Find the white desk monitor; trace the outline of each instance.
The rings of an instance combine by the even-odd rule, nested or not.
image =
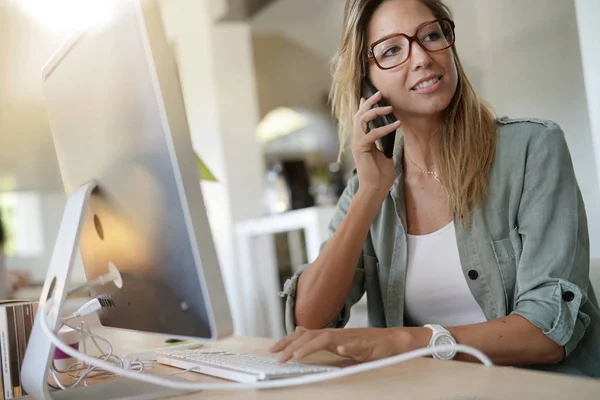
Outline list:
[[[122,290],[110,284],[92,289],[92,294],[110,297],[117,306],[100,310],[100,319],[103,325],[115,328],[167,334],[177,337],[211,340],[233,334],[233,324],[202,196],[175,59],[165,36],[158,4],[151,0],[101,0],[113,2],[116,13],[110,24],[78,35],[63,46],[43,70],[43,88],[63,183],[69,198],[40,303],[51,297],[59,307],[64,300],[71,267],[80,254],[88,281],[107,272],[109,261],[117,266],[123,279]],[[30,393],[42,398],[63,398],[67,393],[49,393],[39,374],[49,366],[51,349],[42,332],[34,327],[28,348],[22,375],[23,384]],[[130,382],[134,391],[142,388]]]

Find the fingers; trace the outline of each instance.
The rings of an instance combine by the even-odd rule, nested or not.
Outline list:
[[[378,101],[382,99],[382,93],[378,92],[368,99],[361,98],[360,101],[359,107],[354,116],[354,143],[362,142],[364,136],[369,133],[368,124],[372,121],[381,116],[388,115],[393,112],[393,108],[390,106],[378,107],[379,106],[374,107]],[[364,146],[373,144],[376,139],[394,131],[400,127],[400,122],[393,123],[381,128],[385,128],[384,130],[380,130],[373,136],[377,136],[377,138],[372,138],[362,143]]]
[[[375,118],[378,116],[376,115],[372,116],[372,118],[368,120],[365,118],[365,114],[371,111],[377,102],[381,100],[382,96],[380,92],[377,92],[376,94],[367,99],[361,98],[358,109],[354,115],[355,134],[363,133],[363,134],[367,132],[367,124]],[[382,109],[387,111],[378,111],[381,112],[385,112],[385,114],[379,114],[384,115],[391,113],[391,108],[390,106],[389,111],[385,110],[389,107],[377,107],[374,109]],[[356,129],[360,126],[360,130]]]
[[[294,352],[302,347],[307,343],[311,341],[316,337],[320,336],[322,334],[318,331],[305,331],[302,335],[298,337],[284,349],[278,357],[277,361],[281,363],[285,363],[294,357]]]
[[[396,131],[401,125],[400,121],[396,121],[392,123],[372,130],[364,136],[364,140],[368,143],[374,143],[378,139],[387,135],[392,132]]]
[[[284,363],[292,359],[300,360],[317,352],[325,350],[341,356],[351,358],[361,362],[368,360],[372,358],[372,347],[377,345],[374,343],[369,343],[365,341],[364,334],[360,334],[361,331],[343,330],[310,330],[299,328],[295,333],[280,341],[271,348],[272,353],[275,350],[280,349],[281,353],[277,358],[278,362]]]
[[[362,152],[365,151],[370,151],[373,147],[375,142],[379,139],[387,135],[392,132],[396,131],[401,125],[400,121],[395,121],[395,122],[382,127],[378,128],[372,130],[366,134],[362,135],[356,139],[355,143],[357,147],[355,148]]]
[[[333,341],[332,333],[327,332],[322,333],[306,343],[293,352],[293,357],[298,360],[306,357],[314,353],[319,351],[326,350],[330,347]]]
[[[382,99],[382,95],[380,91],[378,91],[372,96],[367,99],[364,99],[364,101],[362,101],[360,106],[357,112],[357,114],[363,114],[370,109],[374,107],[376,103],[377,103]]]
[[[384,107],[377,107],[369,110],[363,114],[359,114],[355,115],[354,126],[354,140],[359,140],[366,134],[370,133],[368,127],[368,123],[374,120],[380,116],[391,114],[393,110],[391,106]],[[392,124],[389,124],[384,127],[390,127],[388,133],[399,128],[400,126],[400,121],[396,121]]]
[[[362,114],[361,120],[366,123],[368,123],[380,116],[391,114],[393,110],[391,106],[386,106],[384,107],[376,107],[369,110]]]
[[[292,334],[291,334],[275,343],[269,350],[272,353],[276,353],[281,351],[305,332],[306,332],[306,329],[301,327],[297,327],[296,331]]]

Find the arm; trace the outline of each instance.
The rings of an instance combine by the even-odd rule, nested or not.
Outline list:
[[[285,324],[288,334],[295,332],[297,327],[306,325],[321,328],[339,328],[344,326],[350,317],[350,308],[364,295],[364,275],[362,245],[368,238],[369,225],[367,219],[373,220],[374,216],[369,218],[369,205],[374,196],[364,196],[363,192],[357,193],[358,180],[355,174],[349,181],[338,202],[336,210],[329,225],[329,233],[330,239],[321,246],[321,252],[313,264],[304,265],[285,283],[283,291],[279,295],[286,298],[285,307]],[[344,240],[355,241],[360,239],[359,243],[354,243],[351,248],[345,248]],[[336,259],[335,253],[342,254],[344,260]],[[315,315],[318,321],[310,321]],[[327,312],[323,313],[324,306],[328,308]],[[330,294],[334,291],[335,295]]]
[[[362,266],[362,246],[366,239],[372,222],[395,179],[394,162],[377,149],[375,144],[377,140],[397,130],[400,124],[397,122],[368,131],[368,123],[378,117],[392,113],[392,107],[372,107],[383,97],[379,92],[367,99],[362,99],[353,120],[354,126],[353,133],[352,150],[358,177],[351,180],[338,203],[338,207],[329,230],[334,234],[313,264],[301,270],[286,283],[282,294],[287,295],[286,306],[286,329],[291,333],[298,325],[311,328],[334,327],[343,326],[349,317],[349,309],[364,294],[364,270]],[[350,185],[358,185],[357,178],[360,184],[358,191]]]
[[[342,308],[350,290],[355,274],[355,270],[361,256],[361,249],[373,220],[381,205],[383,198],[359,191],[352,199],[341,223],[323,250],[313,264],[304,271],[298,280],[294,313],[296,325],[311,329],[322,328],[332,321]],[[345,203],[340,205],[344,209]]]
[[[446,327],[458,343],[471,346],[483,352],[497,365],[517,366],[537,364],[548,364],[560,362],[564,356],[564,349],[545,335],[541,330],[519,315],[509,315],[509,316],[478,324],[454,327]],[[431,337],[431,330],[427,328],[397,328],[409,330],[411,344],[407,346],[401,343],[399,352],[427,347]],[[475,358],[458,352],[454,360],[478,362]]]

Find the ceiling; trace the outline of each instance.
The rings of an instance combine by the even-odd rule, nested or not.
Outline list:
[[[253,33],[259,35],[281,35],[300,44],[307,49],[311,49],[327,60],[331,59],[337,48],[341,31],[343,12],[345,0],[278,0],[270,3],[264,8],[252,19],[251,24]]]
[[[220,6],[223,13],[218,20],[230,22],[235,21],[247,21],[255,15],[268,4],[273,2],[273,0],[218,0],[222,3]]]

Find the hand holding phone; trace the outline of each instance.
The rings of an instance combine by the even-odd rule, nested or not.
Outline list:
[[[393,107],[382,105],[382,95],[375,90],[374,95],[362,98],[357,111],[354,115],[353,139],[352,150],[360,187],[360,192],[366,193],[366,196],[383,201],[395,179],[395,167],[392,159],[394,147],[395,132],[400,126],[400,122],[390,115]],[[382,151],[374,147],[379,140]],[[369,91],[363,91],[366,96]]]
[[[392,158],[395,142],[395,130],[378,140],[383,152],[388,158]],[[371,130],[392,124],[397,121],[392,112],[388,114],[379,116],[368,124],[369,130]],[[364,99],[368,99],[377,93],[377,89],[371,83],[368,78],[364,78],[362,83],[361,94]],[[372,108],[379,107],[386,107],[387,105],[382,99]]]

